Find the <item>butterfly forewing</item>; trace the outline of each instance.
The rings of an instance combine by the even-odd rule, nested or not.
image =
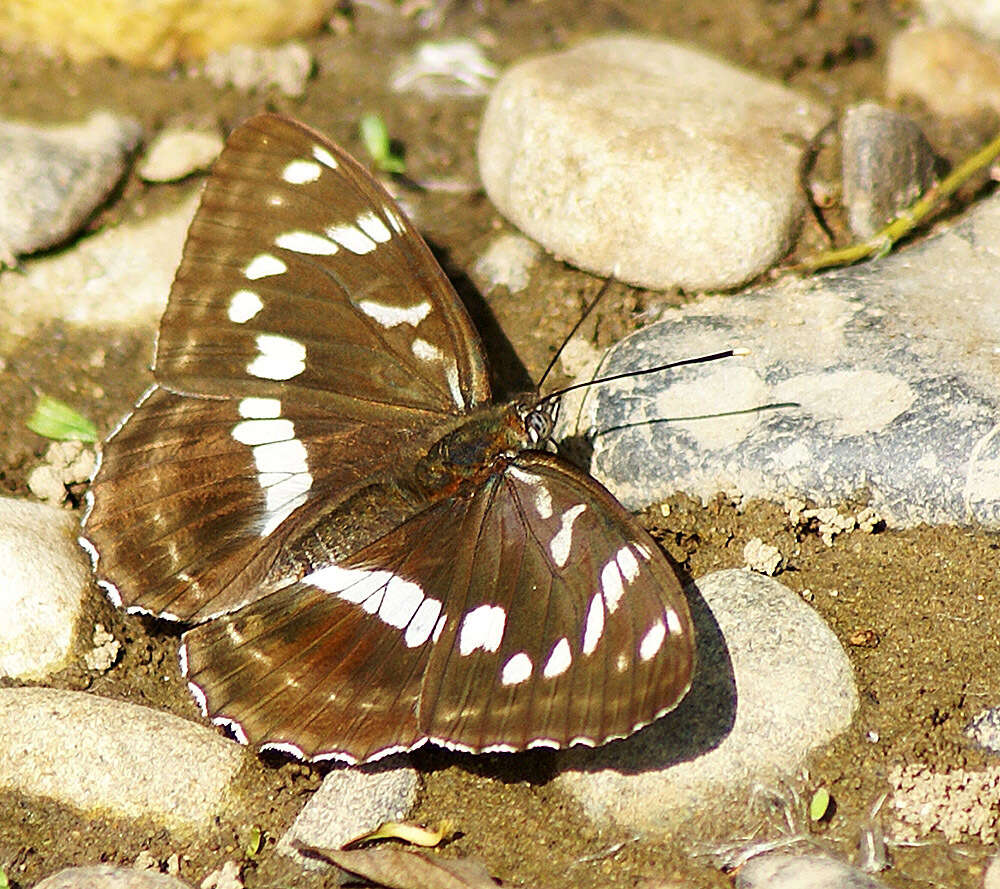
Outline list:
[[[196,624],[184,636],[181,664],[206,714],[248,740],[305,756],[364,761],[426,742],[475,751],[598,743],[628,734],[676,705],[689,685],[694,651],[689,613],[675,574],[652,540],[598,483],[558,458],[530,449],[526,405],[491,406],[483,352],[464,308],[412,225],[368,172],[320,134],[280,116],[260,115],[234,131],[206,186],[160,328],[153,387],[107,444],[91,492],[84,533],[104,583],[126,607]]]
[[[180,619],[203,619],[257,598],[267,571],[273,585],[277,553],[289,533],[282,522],[320,499],[328,512],[412,457],[413,446],[490,396],[480,342],[464,308],[420,237],[382,187],[346,153],[307,127],[276,115],[261,115],[235,130],[213,171],[192,225],[159,332],[155,373],[159,385],[112,440],[93,486],[85,534],[104,561],[100,572],[123,602],[137,609]]]
[[[400,425],[407,423],[405,409],[455,414],[488,400],[489,388],[478,336],[458,298],[422,240],[384,189],[355,160],[315,131],[285,118],[264,114],[236,129],[213,169],[189,235],[160,330],[156,362],[157,381],[178,391],[226,397],[249,395],[296,397],[344,414],[381,418],[398,411]]]

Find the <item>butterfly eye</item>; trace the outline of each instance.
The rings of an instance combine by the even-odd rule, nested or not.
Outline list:
[[[551,438],[554,422],[548,404],[543,407],[537,407],[530,410],[525,417],[525,426],[528,436],[529,443],[533,446],[545,443]]]

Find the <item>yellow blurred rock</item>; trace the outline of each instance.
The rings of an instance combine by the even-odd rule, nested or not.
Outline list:
[[[107,55],[135,65],[162,68],[180,61],[193,61],[237,43],[269,43],[312,32],[324,22],[335,5],[335,0],[136,0],[94,0],[85,4],[72,0],[3,0],[0,4],[0,40],[8,45],[31,46],[65,55],[76,61],[86,61]]]

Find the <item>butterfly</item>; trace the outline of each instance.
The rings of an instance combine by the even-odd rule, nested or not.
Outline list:
[[[599,482],[548,450],[553,404],[533,394],[494,404],[482,343],[461,301],[415,228],[376,179],[344,150],[305,125],[276,114],[260,114],[233,130],[207,181],[159,329],[152,386],[106,443],[88,494],[82,537],[101,584],[119,607],[187,625],[180,651],[181,670],[203,712],[243,742],[313,760],[369,761],[427,743],[475,753],[598,744],[628,735],[675,707],[690,686],[694,636],[686,600],[673,568],[651,538]]]

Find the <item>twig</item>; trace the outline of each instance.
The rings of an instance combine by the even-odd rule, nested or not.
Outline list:
[[[842,248],[818,253],[791,267],[793,271],[809,273],[834,266],[852,264],[873,256],[878,258],[889,253],[896,242],[908,234],[920,223],[942,202],[953,194],[976,173],[988,165],[1000,155],[1000,133],[993,140],[960,163],[945,179],[930,189],[913,204],[899,214],[896,218],[870,238]]]

